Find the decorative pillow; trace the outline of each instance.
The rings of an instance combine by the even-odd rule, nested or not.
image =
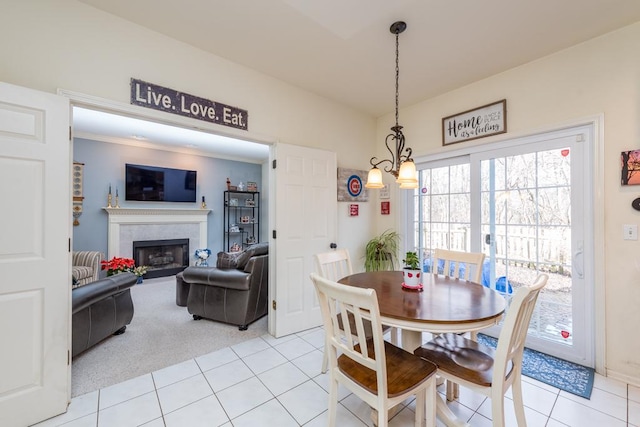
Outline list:
[[[228,269],[233,268],[238,268],[238,260],[243,253],[244,252],[219,252],[217,255],[217,259],[216,268],[226,268]]]
[[[247,247],[238,259],[237,262],[237,269],[244,269],[250,258],[254,256],[264,255],[268,253],[268,242],[264,242],[262,243],[258,243]]]
[[[269,246],[268,242],[260,242],[262,243],[257,243],[248,247],[247,250],[252,250],[253,252],[253,256],[264,255],[268,254],[268,250]]]

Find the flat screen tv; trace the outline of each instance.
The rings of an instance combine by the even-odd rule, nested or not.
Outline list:
[[[196,202],[196,184],[197,172],[195,171],[151,166],[130,164],[126,164],[125,179],[125,199],[128,201],[153,201],[176,202]]]

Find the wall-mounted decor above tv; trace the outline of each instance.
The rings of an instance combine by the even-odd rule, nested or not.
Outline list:
[[[154,201],[177,202],[196,202],[196,184],[197,172],[195,171],[131,164],[126,164],[125,179],[125,199],[128,201]]]

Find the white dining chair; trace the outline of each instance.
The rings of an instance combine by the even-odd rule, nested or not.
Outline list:
[[[467,252],[455,251],[444,249],[435,249],[432,265],[433,274],[439,272],[439,265],[442,260],[444,264],[443,275],[454,278],[470,281],[481,284],[483,263],[486,255],[483,253]]]
[[[540,274],[532,285],[519,288],[515,294],[507,314],[495,349],[456,334],[442,334],[415,350],[414,354],[436,363],[438,367],[438,374],[447,380],[461,385],[491,398],[493,427],[505,427],[504,408],[504,395],[511,386],[513,390],[513,399],[518,427],[526,427],[521,382],[521,371],[524,346],[530,321],[539,293],[548,281],[548,275]]]
[[[480,284],[482,279],[482,270],[485,254],[481,253],[456,251],[437,248],[434,252],[432,267],[433,273],[439,273],[439,267],[442,260],[443,266],[443,270],[442,274],[447,277],[475,282]],[[446,388],[447,401],[451,401],[458,397],[459,393],[458,386],[448,380]],[[477,341],[477,331],[470,331],[471,340]]]
[[[354,274],[349,253],[347,249],[335,249],[337,250],[315,254],[314,256],[316,263],[316,272],[323,278],[333,281],[337,281],[344,277]],[[383,333],[391,332],[391,342],[397,345],[397,334],[396,329],[383,325]],[[321,373],[325,373],[328,368],[328,359],[326,347],[323,357]],[[365,322],[366,329],[365,332],[367,337],[372,337],[370,323]],[[353,331],[353,318],[349,315],[349,319]]]
[[[426,415],[427,427],[434,427],[436,422],[436,394],[435,373],[437,369],[434,364],[400,348],[384,340],[377,296],[375,290],[343,285],[312,273],[311,277],[318,295],[326,334],[328,347],[324,350],[328,354],[330,379],[329,394],[328,427],[336,426],[336,415],[338,400],[338,385],[341,384],[371,407],[377,412],[377,427],[388,427],[389,409],[401,403],[411,396],[416,395],[415,426],[422,426]],[[365,332],[365,322],[371,322],[372,337],[368,338]],[[353,328],[347,316],[353,317]]]

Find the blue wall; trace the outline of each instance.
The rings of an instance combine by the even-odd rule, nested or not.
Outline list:
[[[121,207],[138,208],[200,208],[202,196],[206,198],[207,208],[212,210],[209,216],[208,227],[208,245],[214,254],[223,249],[223,192],[226,188],[226,178],[230,178],[233,186],[240,182],[255,181],[258,185],[258,190],[262,191],[262,165],[165,151],[76,138],[73,147],[74,161],[84,163],[83,196],[83,212],[79,219],[80,225],[73,227],[73,250],[99,250],[107,256],[107,243],[108,215],[102,208],[106,206],[109,186],[111,184],[115,202],[115,193],[117,188]],[[125,163],[130,163],[193,170],[197,170],[197,203],[141,202],[124,201]],[[261,209],[261,220],[266,224],[267,212]]]

